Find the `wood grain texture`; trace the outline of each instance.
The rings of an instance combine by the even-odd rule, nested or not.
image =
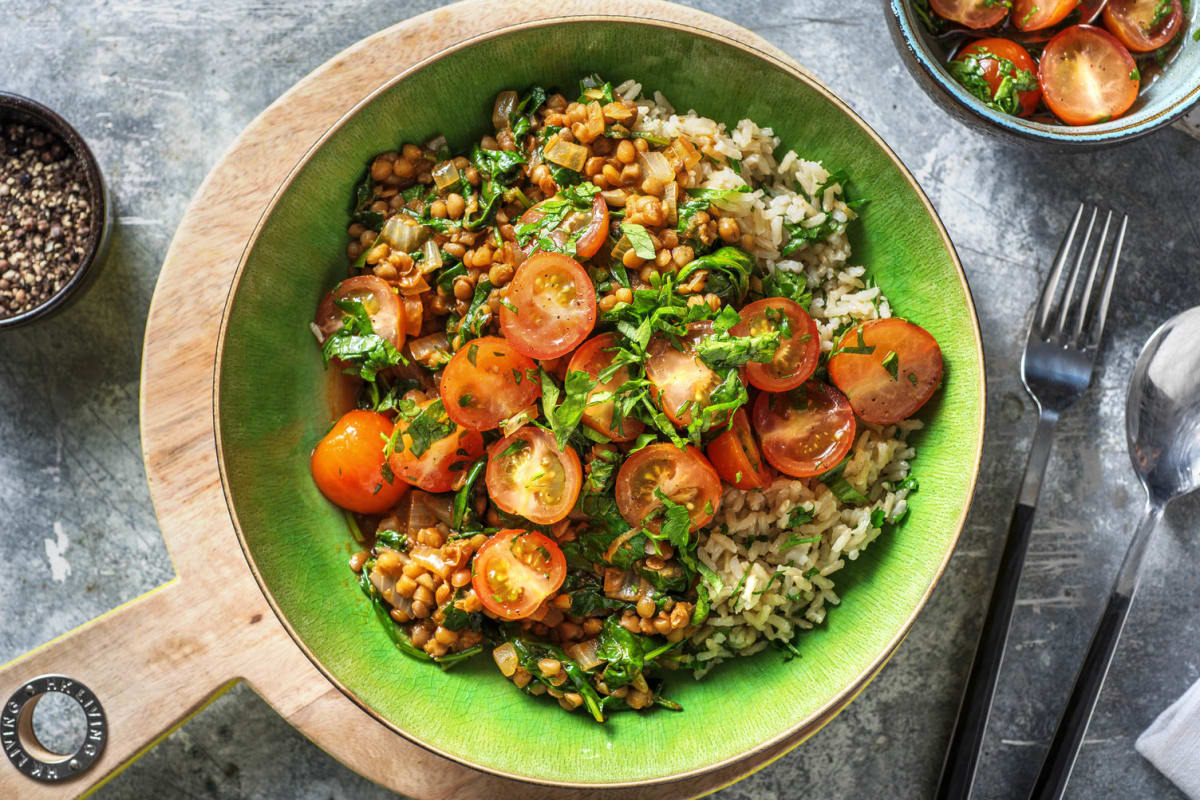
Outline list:
[[[87,684],[103,702],[110,726],[107,749],[88,774],[63,785],[36,784],[10,769],[0,769],[0,796],[29,798],[78,796],[108,779],[233,681],[244,680],[302,733],[352,769],[389,788],[418,797],[593,797],[600,793],[534,786],[478,772],[433,754],[387,730],[334,688],[311,664],[276,619],[248,568],[231,523],[219,477],[213,427],[214,361],[221,317],[239,260],[262,210],[304,152],[361,98],[400,71],[449,46],[495,28],[493,4],[470,0],[401,22],[350,47],[299,82],[252,122],[205,179],[176,233],[162,269],[148,318],[142,368],[141,419],[143,454],[156,510],[177,579],[0,668],[0,693],[6,696],[36,675],[60,672]],[[788,61],[788,57],[752,33],[704,13],[663,2],[643,1],[622,3],[623,15],[672,21],[714,31]],[[717,772],[620,794],[627,797],[693,796],[711,791],[774,760],[799,742],[790,740]],[[555,17],[612,13],[613,6],[591,0],[509,3],[504,22],[513,24]]]

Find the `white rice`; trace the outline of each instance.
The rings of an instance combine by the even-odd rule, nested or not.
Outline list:
[[[900,487],[916,454],[905,438],[923,424],[915,419],[884,427],[858,422],[857,437],[842,477],[870,500],[865,506],[843,504],[821,480],[778,477],[767,489],[748,491],[727,487],[714,524],[701,533],[698,558],[722,580],[707,620],[693,635],[698,677],[727,657],[754,654],[773,642],[791,642],[800,631],[823,623],[828,607],[840,603],[832,577],[882,533],[872,520],[892,523],[906,515],[908,489]],[[761,272],[778,270],[804,274],[813,295],[810,312],[818,327],[823,352],[831,351],[836,337],[855,321],[892,316],[890,304],[860,266],[851,266],[845,224],[857,217],[837,183],[818,193],[831,174],[821,163],[806,160],[790,149],[776,161],[780,141],[771,130],[744,118],[733,129],[690,111],[680,115],[658,91],[651,100],[641,96],[642,85],[629,80],[614,89],[617,95],[638,102],[638,130],[667,138],[685,134],[706,157],[694,169],[691,185],[704,188],[734,188],[748,185],[751,191],[721,204],[755,240],[754,250]],[[826,239],[808,243],[785,260],[780,252],[788,237],[784,222],[813,228],[831,218],[840,224]],[[798,506],[812,513],[812,519],[792,529],[788,519]]]

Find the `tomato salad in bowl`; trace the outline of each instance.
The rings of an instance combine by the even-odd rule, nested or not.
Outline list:
[[[360,548],[349,563],[400,651],[445,668],[484,652],[518,689],[603,721],[614,711],[680,707],[663,694],[663,676],[676,669],[702,676],[718,662],[773,646],[792,658],[801,637],[838,601],[831,576],[907,515],[916,414],[941,386],[942,356],[936,340],[918,324],[899,318],[863,266],[851,266],[847,230],[862,202],[847,200],[847,176],[782,149],[772,131],[744,118],[734,128],[675,108],[631,79],[616,86],[589,75],[570,96],[538,89],[500,92],[491,113],[492,133],[456,157],[443,138],[377,156],[356,191],[347,255],[351,273],[322,299],[312,327],[327,362],[357,383],[357,407],[340,418],[311,454],[312,475],[325,496],[343,509]]]
[[[959,83],[992,110],[1011,115],[1073,126],[1091,125],[1119,118],[1133,108],[1144,88],[1168,67],[1191,35],[1189,28],[1190,0],[913,0],[913,8],[930,35],[947,44],[946,68]]]

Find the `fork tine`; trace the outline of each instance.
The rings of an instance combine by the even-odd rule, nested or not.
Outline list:
[[[1094,207],[1091,215],[1064,293],[1061,304],[1057,326],[1057,333],[1061,336],[1065,329],[1067,319],[1073,308],[1073,300],[1080,272],[1087,252],[1098,213],[1098,207]],[[1086,313],[1088,296],[1086,294],[1082,297],[1083,303],[1078,315],[1082,317]],[[1099,245],[1102,249],[1104,242],[1102,238]]]
[[[1110,255],[1103,293],[1097,308],[1096,316],[1088,335],[1089,341],[1084,343],[1098,347],[1102,337],[1107,315],[1124,240],[1128,221],[1128,215],[1123,215],[1120,227]]]
[[[1084,204],[1080,203],[1067,232],[1061,242],[1055,257],[1054,263],[1039,301],[1034,320],[1035,327],[1040,335],[1045,335],[1046,327],[1052,307],[1061,273],[1065,264],[1083,212]]]
[[[1109,231],[1113,213],[1111,208],[1107,213],[1103,228],[1101,233],[1082,296],[1083,302],[1071,338],[1072,342],[1079,343],[1085,323],[1089,318],[1089,312],[1094,305],[1092,295],[1096,277],[1105,247],[1108,242]]]

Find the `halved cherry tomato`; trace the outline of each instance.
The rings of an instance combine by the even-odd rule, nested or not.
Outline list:
[[[1127,49],[1113,36],[1103,29],[1087,25],[1076,25],[1059,32],[1046,44],[1039,66],[1039,80],[1046,105],[1061,120],[1071,125],[1084,125],[1106,121],[1122,115],[1135,102],[1140,86],[1140,77],[1134,60]]]
[[[810,377],[818,365],[820,354],[819,334],[815,322],[800,305],[787,298],[773,297],[751,303],[740,311],[741,321],[729,331],[736,336],[758,335],[779,329],[786,314],[791,333],[790,337],[781,340],[773,359],[768,363],[749,362],[746,366],[746,374],[751,384],[767,391],[783,391],[800,385]]]
[[[384,442],[392,434],[393,424],[386,416],[372,411],[354,410],[343,415],[313,450],[310,465],[316,485],[328,499],[340,507],[362,514],[380,514],[396,504],[407,491],[408,485],[398,478],[390,482],[382,476]]]
[[[589,427],[614,441],[621,442],[634,440],[645,428],[641,421],[631,417],[620,419],[619,431],[613,429],[614,404],[612,400],[591,404],[590,399],[599,393],[610,393],[629,380],[629,369],[621,365],[607,381],[599,382],[588,394],[589,402],[583,413],[582,421]],[[572,356],[566,372],[584,371],[594,380],[598,380],[600,374],[611,366],[614,356],[611,350],[617,343],[617,337],[610,332],[587,340]]]
[[[560,450],[552,433],[533,425],[525,425],[510,435],[496,442],[489,448],[486,481],[489,497],[503,511],[521,516],[535,523],[549,525],[565,518],[574,505],[580,491],[582,476],[580,460],[575,450],[569,447]]]
[[[670,500],[687,508],[691,521],[690,530],[696,530],[711,521],[719,506],[722,492],[720,478],[709,462],[695,447],[689,446],[684,451],[670,443],[655,443],[647,446],[631,455],[619,469],[615,486],[615,498],[622,517],[633,527],[659,531],[663,520],[662,510],[665,505],[655,492],[660,491]]]
[[[933,336],[917,325],[897,318],[869,320],[847,331],[835,348],[827,366],[830,379],[848,398],[855,412],[865,421],[876,424],[893,424],[909,417],[928,401],[942,380],[943,363],[940,348]]]
[[[1037,65],[1026,49],[1019,44],[1008,39],[988,38],[979,40],[962,49],[954,60],[963,62],[968,55],[984,54],[979,57],[978,61],[983,70],[983,78],[987,83],[994,98],[1005,77],[1015,77],[1015,71],[1021,70],[1028,71],[1032,76],[1036,76]],[[1020,106],[1019,116],[1028,116],[1036,110],[1041,97],[1040,88],[1035,88],[1018,94]],[[1001,73],[998,59],[1006,59],[1012,63],[1014,69],[1006,74]],[[997,58],[986,58],[989,54]]]
[[[651,385],[652,398],[675,425],[685,427],[691,423],[696,413],[709,405],[712,392],[720,383],[720,377],[700,359],[695,350],[696,344],[703,338],[711,334],[713,329],[711,321],[688,323],[686,336],[680,339],[681,350],[676,348],[670,340],[661,334],[651,339],[646,351],[645,374]]]
[[[1130,50],[1136,52],[1147,52],[1160,48],[1171,41],[1183,25],[1183,12],[1180,0],[1170,0],[1160,17],[1161,0],[1109,0],[1103,10],[1104,23],[1108,30]]]
[[[500,308],[500,325],[505,336],[518,351],[532,358],[546,359],[559,357],[571,352],[591,333],[596,317],[596,297],[591,279],[579,263],[570,257],[557,253],[536,253],[525,261],[517,270],[505,294],[506,303]]]
[[[389,465],[397,477],[426,491],[435,493],[452,491],[464,473],[464,469],[484,453],[483,438],[478,432],[464,429],[456,424],[452,432],[429,444],[428,448],[418,454],[413,452],[414,441],[408,432],[410,422],[400,415],[395,424],[403,430],[389,459]],[[434,422],[444,425],[448,419],[447,415],[438,415]],[[437,401],[427,400],[419,405],[423,411]]]
[[[733,413],[732,427],[713,440],[706,448],[706,455],[723,480],[740,489],[763,489],[771,482],[770,469],[763,461],[761,452],[752,432],[749,419],[744,409],[740,408]]]
[[[607,204],[603,197],[598,194],[594,198],[591,210],[587,212],[575,211],[568,213],[557,227],[545,234],[559,248],[565,248],[573,236],[577,236],[575,243],[575,254],[583,261],[598,253],[609,232],[609,214]],[[518,220],[518,224],[525,224],[535,222],[545,217],[547,204],[560,202],[560,198],[555,197],[541,202],[526,210]],[[527,255],[531,255],[539,249],[538,239],[533,239],[521,250]]]
[[[991,27],[1000,23],[1009,12],[1008,4],[994,0],[930,0],[931,7],[941,17],[960,23],[969,28],[978,29]]]
[[[1053,26],[1060,22],[1074,10],[1079,3],[1079,0],[1014,0],[1011,20],[1016,28],[1022,31],[1030,31],[1039,30]]]
[[[324,336],[328,337],[342,328],[346,313],[335,305],[335,300],[351,300],[361,302],[370,318],[374,332],[398,348],[405,342],[406,319],[398,296],[385,281],[373,275],[361,275],[343,280],[324,297],[318,308],[315,323]]]
[[[528,617],[552,594],[561,586],[566,574],[565,558],[559,546],[551,539],[538,532],[521,530],[505,529],[491,536],[477,551],[472,562],[472,584],[477,596],[486,609],[502,619],[515,620]]]
[[[782,472],[800,478],[819,475],[837,466],[849,451],[853,443],[856,426],[852,409],[845,396],[836,389],[818,381],[810,380],[798,388],[780,394],[760,393],[753,408],[753,426],[758,435],[766,461]]]
[[[440,383],[440,394],[450,419],[468,429],[479,431],[494,429],[503,421],[535,402],[541,393],[536,366],[532,360],[519,352],[504,338],[488,336],[468,342],[456,352],[445,368]]]

